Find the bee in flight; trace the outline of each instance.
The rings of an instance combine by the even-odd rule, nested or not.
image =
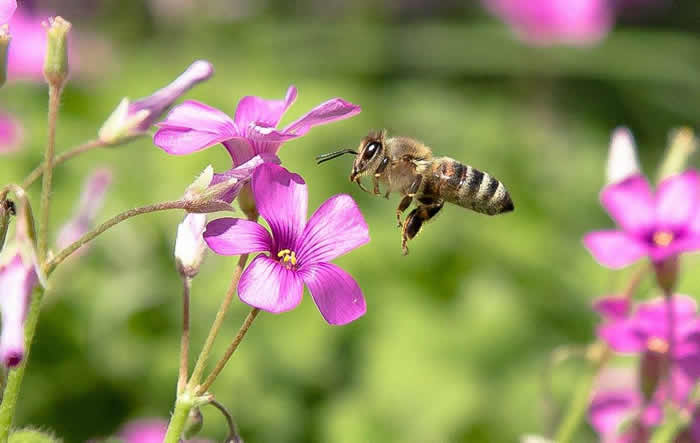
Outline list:
[[[371,133],[362,139],[358,150],[346,149],[318,156],[316,159],[319,164],[346,154],[354,154],[355,158],[350,176],[350,182],[356,182],[362,190],[380,196],[380,183],[385,187],[384,197],[388,198],[392,192],[400,193],[402,198],[396,211],[398,226],[402,228],[402,247],[404,255],[408,254],[407,241],[417,235],[423,224],[434,217],[447,202],[488,215],[494,215],[512,211],[514,206],[508,191],[500,181],[486,173],[447,157],[433,157],[430,147],[414,139],[400,136],[387,138],[385,130]],[[361,178],[368,175],[373,177],[373,190],[369,191],[361,182]],[[417,205],[402,222],[401,216],[416,198]]]

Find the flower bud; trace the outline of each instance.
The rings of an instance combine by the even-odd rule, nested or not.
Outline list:
[[[639,368],[639,377],[640,389],[646,401],[650,401],[658,387],[660,381],[663,377],[666,369],[667,354],[653,350],[646,350],[642,355]]]
[[[134,113],[129,113],[130,104],[128,99],[124,98],[103,124],[98,133],[99,140],[108,145],[113,145],[128,141],[132,138],[140,134],[139,128],[149,117],[149,111],[144,109]]]
[[[7,367],[14,367],[20,364],[24,356],[25,350],[24,323],[30,301],[31,294],[38,281],[34,264],[26,260],[18,250],[8,262],[0,266],[0,306],[2,321],[2,330],[0,334],[0,362]]]
[[[7,77],[7,69],[8,51],[11,38],[9,32],[8,27],[5,23],[5,25],[0,25],[0,86],[4,85],[6,81]]]
[[[47,45],[43,71],[45,79],[50,86],[60,90],[64,85],[67,79],[69,73],[68,52],[68,35],[72,25],[68,22],[59,16],[54,18],[49,18],[45,25],[47,28]]]
[[[198,214],[188,213],[178,227],[175,245],[175,259],[177,269],[181,276],[188,278],[193,278],[198,272],[205,255],[206,249],[206,245],[203,238],[203,234],[206,223],[206,214]]]
[[[188,440],[196,436],[200,432],[203,427],[203,417],[199,408],[194,406],[190,411],[188,416],[184,427],[183,434],[184,438]]]
[[[698,142],[692,130],[687,127],[683,127],[672,132],[670,138],[670,142],[663,161],[659,169],[659,182],[668,177],[681,173],[686,169],[690,156],[696,151]]]
[[[633,175],[640,174],[640,168],[637,156],[637,151],[633,136],[629,129],[624,127],[619,127],[614,130],[612,135],[608,155],[606,173],[607,183],[611,184],[620,182]]]
[[[657,282],[660,288],[667,294],[672,294],[678,282],[679,270],[679,261],[677,256],[673,256],[661,262],[654,263],[654,268]]]

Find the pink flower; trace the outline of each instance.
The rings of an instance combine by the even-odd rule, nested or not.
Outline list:
[[[117,437],[125,443],[162,443],[167,431],[168,421],[157,418],[151,419],[142,419],[132,421],[124,425]],[[210,440],[198,439],[182,440],[185,443],[206,443]]]
[[[90,230],[98,213],[102,206],[106,192],[112,180],[112,174],[110,170],[106,169],[99,169],[94,172],[86,179],[81,197],[77,208],[73,217],[60,231],[57,240],[57,244],[58,248],[63,249],[77,240]],[[85,249],[83,246],[79,253],[84,253]]]
[[[638,304],[636,309],[630,316],[607,316],[608,321],[599,327],[598,334],[614,351],[625,353],[638,353],[648,357],[656,355],[665,357],[669,352],[672,366],[678,366],[689,379],[694,380],[700,377],[700,318],[697,314],[697,306],[695,300],[686,295],[676,294],[671,297],[673,317],[673,345],[669,344],[670,330],[668,311],[668,301],[660,297]],[[615,299],[608,298],[603,305],[599,301],[598,306],[612,306]]]
[[[482,0],[486,7],[494,14],[498,16],[512,28],[516,34],[526,42],[539,45],[561,44],[582,45],[594,43],[603,38],[611,29],[614,19],[614,13],[608,0]]]
[[[601,202],[621,229],[591,232],[584,237],[584,244],[598,262],[610,268],[620,268],[628,265],[645,256],[649,256],[654,263],[658,264],[679,254],[700,249],[700,197],[699,193],[700,177],[697,172],[692,170],[663,180],[654,194],[643,175],[634,175],[621,182],[606,186],[601,193]]]
[[[5,154],[15,152],[20,148],[23,138],[23,129],[17,120],[11,115],[0,110],[0,154]]]
[[[162,123],[157,124],[160,128],[154,136],[154,143],[170,154],[179,155],[189,154],[220,143],[225,146],[232,158],[234,165],[240,165],[256,155],[266,153],[276,155],[281,144],[289,140],[305,135],[312,127],[350,117],[360,112],[360,107],[337,97],[326,101],[283,129],[276,128],[286,110],[292,105],[297,95],[295,86],[290,86],[284,100],[267,100],[254,96],[246,96],[239,101],[233,120],[221,111],[196,101],[187,101],[173,109]]]
[[[32,292],[38,281],[34,265],[31,261],[26,259],[21,253],[17,251],[7,263],[0,266],[0,309],[2,313],[2,332],[0,336],[0,361],[7,367],[17,366],[23,359],[25,350],[24,331],[24,323]]]
[[[369,238],[368,228],[355,202],[347,195],[335,195],[322,204],[307,222],[307,188],[302,178],[277,165],[266,163],[256,169],[252,178],[252,190],[259,213],[268,222],[272,235],[258,223],[235,218],[220,218],[209,223],[204,234],[205,242],[218,254],[231,255],[266,252],[255,257],[242,274],[238,288],[239,297],[246,303],[266,311],[277,313],[291,310],[300,303],[305,283],[325,321],[331,324],[346,324],[363,315],[367,308],[360,288],[350,275],[330,261],[368,242]]]
[[[14,13],[17,7],[16,0],[0,0],[0,25],[8,23],[10,19]]]
[[[41,23],[47,18],[32,17],[28,15],[20,8],[10,21],[10,27],[12,38],[8,53],[8,77],[11,79],[27,79],[33,81],[43,82],[43,68],[46,45],[46,32]]]

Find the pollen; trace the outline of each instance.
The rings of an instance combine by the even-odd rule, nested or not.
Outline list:
[[[659,246],[667,246],[673,241],[674,237],[673,233],[666,231],[658,231],[653,234],[652,239],[654,243]]]
[[[651,351],[661,354],[668,352],[669,346],[667,341],[657,337],[653,337],[648,340],[647,344],[647,348]]]
[[[283,264],[284,263],[291,263],[292,266],[295,266],[297,263],[297,259],[294,251],[292,251],[288,249],[283,249],[278,252],[277,256],[282,259]]]

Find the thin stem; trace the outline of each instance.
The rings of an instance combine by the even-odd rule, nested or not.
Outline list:
[[[243,441],[239,435],[236,425],[231,415],[224,405],[213,398],[208,402],[213,406],[217,408],[224,416],[227,422],[229,429],[229,433],[226,440],[226,443],[243,443]]]
[[[6,443],[8,439],[13,420],[21,386],[30,354],[31,347],[38,322],[42,300],[45,295],[45,290],[36,290],[34,294],[25,322],[25,354],[22,362],[18,368],[9,371],[0,407],[0,443]]]
[[[50,197],[52,185],[52,175],[54,164],[55,140],[56,124],[58,113],[61,88],[49,86],[48,136],[45,154],[45,164],[42,187],[41,200],[41,218],[38,236],[38,246],[39,258],[42,263],[45,261],[46,257],[49,225]]]
[[[220,306],[201,352],[200,353],[188,385],[191,390],[198,384],[204,370],[209,355],[215,339],[223,323],[226,314],[236,292],[239,280],[248,258],[248,254],[240,255],[239,260],[233,275],[230,285]]]
[[[217,363],[210,375],[208,376],[203,384],[197,388],[197,395],[202,395],[212,384],[223,369],[237,348],[260,311],[258,308],[252,308],[234,339],[227,349],[224,355]]]
[[[126,211],[108,220],[93,230],[87,233],[61,251],[44,265],[44,272],[48,275],[63,261],[82,246],[89,242],[112,227],[132,217],[143,214],[160,211],[174,209],[184,209],[189,205],[186,201],[174,201],[158,203]]]
[[[190,330],[190,294],[192,282],[192,278],[184,276],[183,279],[183,328],[181,340],[180,366],[179,371],[179,375],[177,387],[178,396],[184,391],[187,381],[188,372],[189,352]]]
[[[664,290],[664,295],[666,306],[668,330],[668,349],[666,353],[665,364],[665,375],[668,385],[668,398],[670,402],[673,402],[675,397],[675,390],[674,381],[671,373],[672,367],[672,361],[674,353],[675,343],[675,319],[672,300],[672,291],[668,290]]]
[[[174,411],[168,426],[166,435],[164,438],[163,443],[179,443],[187,421],[190,412],[194,405],[194,399],[186,392],[177,397]]]
[[[105,146],[105,144],[98,139],[91,140],[62,153],[56,156],[53,160],[53,165],[54,167],[65,162],[78,155],[96,148]],[[25,189],[29,188],[45,171],[47,164],[44,162],[35,168],[23,181],[22,186]]]

